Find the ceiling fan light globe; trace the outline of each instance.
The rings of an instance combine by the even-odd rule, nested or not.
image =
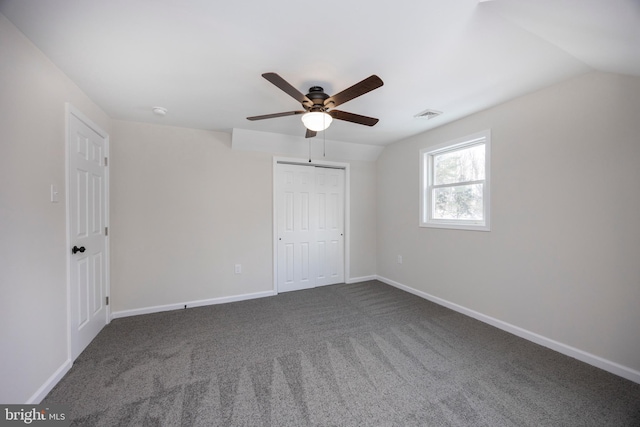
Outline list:
[[[323,131],[329,127],[333,119],[330,115],[324,112],[309,112],[302,115],[301,119],[303,123],[306,128],[312,131]]]

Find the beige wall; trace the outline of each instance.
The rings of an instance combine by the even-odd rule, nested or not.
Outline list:
[[[377,270],[380,276],[640,372],[640,222],[640,78],[593,72],[520,98],[387,147],[378,160]],[[484,130],[492,130],[492,215],[490,232],[418,228],[419,149]],[[403,265],[395,263],[398,254],[404,255]]]
[[[0,13],[0,344],[0,403],[25,403],[59,369],[68,362],[67,327],[66,225],[65,162],[65,102],[70,102],[105,130],[110,131],[110,119]],[[60,193],[60,203],[50,203],[50,184],[56,185]]]
[[[111,154],[111,268],[112,310],[116,312],[270,291],[273,287],[272,196],[273,154],[230,150],[230,134],[148,124],[114,121]],[[351,162],[351,277],[375,275],[375,177],[375,162]],[[242,264],[242,275],[234,274],[234,264]]]
[[[114,121],[111,169],[112,285],[113,311],[127,310],[272,290],[271,235],[271,157],[261,153],[235,152],[230,149],[230,134],[138,123]],[[243,274],[234,274],[235,263],[242,264]]]
[[[351,177],[350,188],[350,270],[348,279],[354,279],[365,278],[376,274],[376,247],[377,243],[376,232],[376,162],[366,162],[350,161],[350,168]]]

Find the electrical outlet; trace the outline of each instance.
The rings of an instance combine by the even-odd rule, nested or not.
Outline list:
[[[235,274],[241,274],[242,272],[242,268],[241,264],[235,264]]]
[[[397,258],[397,262],[398,264],[402,264],[403,263],[403,259],[402,255],[398,255]]]

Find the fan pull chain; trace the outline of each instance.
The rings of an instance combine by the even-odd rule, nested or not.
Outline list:
[[[311,163],[312,162],[311,157],[311,138],[308,138],[309,146],[309,163]]]
[[[325,129],[323,132],[323,158],[326,158],[326,127],[325,125]],[[326,120],[326,116],[324,114],[323,117],[323,125]]]

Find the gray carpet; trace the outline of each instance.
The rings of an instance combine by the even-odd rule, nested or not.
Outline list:
[[[348,285],[335,285],[255,300],[118,319],[106,327],[76,361],[72,369],[42,402],[69,405],[74,425],[101,426],[425,426],[640,426],[640,386],[377,281]]]

